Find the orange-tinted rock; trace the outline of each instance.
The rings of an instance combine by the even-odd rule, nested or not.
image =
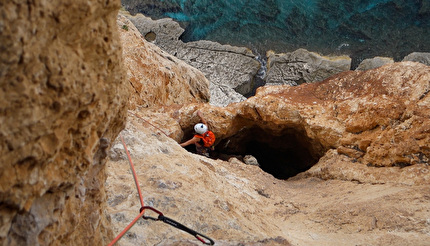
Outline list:
[[[125,75],[122,68],[121,47],[115,20],[121,1],[96,1],[68,0],[62,1],[3,1],[1,5],[0,68],[0,212],[0,245],[105,245],[112,234],[109,223],[104,214],[105,203],[104,182],[106,178],[104,167],[107,149],[124,125],[128,93],[125,89]]]
[[[284,134],[298,136],[295,141],[303,140],[311,156],[318,159],[331,149],[338,149],[338,153],[348,156],[352,162],[370,166],[385,167],[397,166],[402,167],[420,164],[427,169],[430,155],[428,144],[430,140],[429,124],[430,104],[430,67],[419,63],[409,62],[401,62],[387,65],[374,70],[345,72],[331,77],[325,81],[293,87],[289,86],[276,86],[260,88],[255,96],[244,102],[238,103],[225,108],[219,108],[206,105],[190,105],[180,109],[178,119],[186,135],[192,130],[191,126],[199,120],[193,113],[198,109],[202,111],[220,141],[235,136],[242,129],[260,129],[270,138]],[[258,142],[264,140],[252,139]]]
[[[189,153],[176,142],[131,113],[125,130],[121,132],[126,143],[136,170],[145,205],[154,207],[169,217],[213,239],[217,245],[227,246],[250,245],[320,245],[326,246],[350,244],[359,245],[390,245],[398,243],[405,245],[424,245],[430,238],[428,233],[429,189],[424,175],[426,170],[421,164],[403,168],[393,167],[376,168],[352,162],[350,157],[337,154],[336,148],[328,150],[317,164],[308,171],[288,180],[278,180],[257,166],[244,164],[238,158],[231,158],[228,162]],[[119,234],[138,214],[140,207],[139,197],[122,142],[118,138],[110,152],[111,159],[107,165],[108,178],[106,184],[109,205],[107,212],[110,216],[115,234]],[[202,245],[191,235],[159,221],[140,219],[118,243],[124,246],[143,245]],[[216,128],[215,119],[225,125],[234,118],[232,111],[222,111],[205,105],[199,108]],[[169,128],[175,129],[179,126],[167,120],[163,116],[153,122],[168,133],[173,133]],[[191,105],[181,109],[190,113],[191,122],[196,115],[191,116],[200,105]],[[423,173],[421,181],[411,174]],[[159,112],[149,114],[155,120]],[[144,213],[148,216],[156,215],[148,210]],[[143,110],[135,113],[147,116]],[[216,148],[223,147],[219,143]]]
[[[209,102],[209,82],[201,72],[175,57],[162,50],[153,44],[146,41],[130,20],[119,13],[117,23],[120,31],[120,35],[123,48],[123,57],[129,83],[130,99],[130,107],[134,108],[137,106],[149,107],[176,104],[183,104],[195,102]]]
[[[139,108],[131,112],[126,128],[122,133],[134,163],[145,204],[153,207],[183,224],[214,239],[217,245],[289,245],[342,245],[347,244],[368,245],[381,244],[424,245],[429,240],[428,225],[430,171],[428,163],[428,143],[429,87],[429,67],[411,62],[390,64],[374,70],[345,72],[319,83],[296,86],[276,86],[260,88],[255,97],[223,108],[197,103],[152,109]],[[107,186],[108,210],[116,235],[125,228],[138,213],[141,206],[122,143],[117,139],[109,154]],[[122,245],[135,245],[141,243],[167,245],[198,245],[199,241],[190,235],[160,222],[140,220],[120,241]],[[219,153],[211,159],[189,153],[176,143],[192,136],[194,123],[200,122],[196,110],[200,111],[217,137],[216,149]],[[256,158],[260,167],[241,163],[249,153]],[[405,141],[408,145],[389,141],[397,136],[414,138],[416,142]],[[403,160],[412,149],[417,157]]]

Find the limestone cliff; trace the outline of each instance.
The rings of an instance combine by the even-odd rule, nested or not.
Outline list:
[[[104,245],[112,235],[109,223],[104,214],[106,197],[104,191],[106,151],[124,125],[128,93],[126,89],[121,56],[122,51],[115,20],[120,4],[120,0],[108,1],[67,0],[63,1],[1,1],[0,58],[0,245]]]
[[[415,62],[392,63],[373,70],[344,72],[321,82],[296,86],[273,86],[260,88],[255,96],[224,108],[203,104],[188,104],[180,108],[138,109],[130,113],[126,128],[122,133],[136,167],[138,177],[146,205],[159,209],[166,215],[214,239],[217,245],[348,245],[425,245],[430,240],[428,215],[430,211],[428,186],[430,182],[428,117],[429,111],[430,67]],[[115,233],[119,233],[139,212],[138,196],[123,147],[118,139],[111,150],[106,183],[110,216]],[[192,236],[160,222],[141,220],[120,240],[119,245],[201,245]],[[211,159],[190,153],[177,144],[183,134],[183,140],[191,138],[193,125],[199,121],[196,110],[200,110],[218,139]],[[261,166],[244,165],[244,155],[252,154]],[[156,119],[153,126],[135,115]]]
[[[275,156],[291,150],[304,166],[298,166],[298,170],[308,169],[330,150],[335,150],[339,155],[347,156],[352,163],[351,168],[372,167],[403,167],[403,171],[408,170],[416,173],[413,180],[405,178],[404,182],[428,183],[430,178],[427,172],[420,172],[414,168],[419,166],[427,170],[430,153],[427,146],[430,136],[428,132],[429,116],[430,67],[416,62],[401,62],[387,65],[377,69],[365,71],[351,71],[339,74],[319,83],[302,85],[298,87],[282,86],[261,87],[255,96],[242,103],[230,106],[225,109],[205,106],[204,110],[220,141],[219,148],[232,154],[248,152],[257,152],[269,144],[271,149],[277,149]],[[198,108],[195,104],[181,109],[178,118],[183,129],[186,133],[198,118],[188,116]],[[359,177],[349,177],[349,179],[368,180],[373,178],[364,174]],[[280,165],[275,169],[279,173],[284,167]],[[328,166],[324,170],[330,170],[334,166]],[[253,149],[256,144],[262,148]],[[288,163],[292,160],[285,159],[284,162]],[[288,169],[284,172],[289,173]]]
[[[389,64],[374,70],[344,72],[317,83],[298,86],[273,86],[259,89],[256,96],[245,101],[222,108],[198,102],[207,101],[207,83],[200,73],[150,45],[122,18],[116,20],[119,1],[85,1],[77,0],[58,3],[10,1],[2,5],[0,47],[0,101],[0,245],[105,245],[136,216],[141,207],[123,148],[116,137],[123,128],[128,113],[126,128],[121,132],[130,150],[147,205],[153,206],[172,218],[214,239],[218,245],[358,245],[425,245],[430,241],[429,220],[430,175],[429,164],[430,67],[412,62]],[[141,220],[121,239],[118,245],[199,245],[193,237],[160,222]],[[218,137],[213,159],[192,154],[179,146],[178,142],[191,136],[192,127],[198,120],[195,110],[200,110]],[[242,161],[247,153],[255,156],[261,167],[245,165]],[[136,47],[135,55],[127,47]],[[127,45],[123,52],[120,41]],[[128,112],[127,103],[135,110]]]
[[[175,57],[162,50],[153,44],[146,41],[133,24],[124,16],[120,14],[117,22],[120,32],[121,41],[123,46],[123,51],[124,63],[127,71],[128,87],[131,95],[130,102],[131,108],[137,105],[145,107],[187,103],[194,102],[209,102],[209,82],[201,72]]]
[[[210,82],[210,92],[211,96],[210,103],[219,106],[225,106],[232,102],[237,102],[245,100],[244,95],[250,93],[253,89],[254,77],[257,73],[260,67],[260,63],[255,59],[255,55],[247,47],[236,47],[228,45],[222,45],[218,43],[204,40],[186,43],[180,40],[180,35],[185,31],[178,23],[169,18],[153,20],[140,14],[134,16],[126,15],[134,24],[142,34],[146,38],[173,56],[182,60],[203,72]]]

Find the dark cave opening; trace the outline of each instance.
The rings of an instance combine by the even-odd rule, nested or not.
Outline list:
[[[248,128],[245,128],[229,138],[223,139],[216,145],[213,157],[226,160],[231,157],[242,157],[246,155],[252,155],[257,159],[261,169],[266,172],[271,174],[278,179],[287,179],[307,170],[317,163],[323,155],[325,151],[320,143],[308,137],[303,129],[291,128],[287,128],[275,133],[264,130],[256,126]]]

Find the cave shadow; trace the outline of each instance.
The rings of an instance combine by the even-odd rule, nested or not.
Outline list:
[[[307,170],[317,163],[325,152],[322,146],[319,142],[312,139],[306,135],[304,130],[299,127],[294,128],[292,127],[283,129],[275,133],[268,131],[256,126],[244,128],[233,136],[221,140],[216,147],[212,157],[222,159],[227,161],[230,157],[236,157],[240,159],[246,155],[253,155],[258,161],[259,165],[262,170],[273,175],[276,179],[287,179]]]

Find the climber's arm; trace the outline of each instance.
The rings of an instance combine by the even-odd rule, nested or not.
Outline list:
[[[181,147],[183,147],[193,144],[195,144],[200,141],[200,138],[194,137],[193,138],[185,142],[180,144]]]

